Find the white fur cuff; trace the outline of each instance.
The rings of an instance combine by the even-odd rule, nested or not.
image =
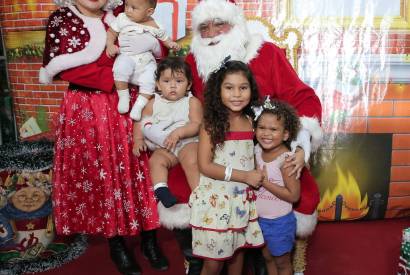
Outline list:
[[[311,151],[313,152],[317,151],[323,140],[323,131],[317,118],[311,117],[305,117],[305,116],[300,118],[300,121],[303,129],[307,130],[310,133],[311,137]]]
[[[295,217],[296,215],[297,224],[296,235],[299,237],[306,237],[312,234],[315,229],[317,222],[317,214],[316,210],[313,214],[310,215],[304,214],[294,211]]]
[[[48,73],[47,69],[43,67],[41,67],[39,73],[39,82],[43,84],[49,84],[53,81],[53,77],[52,75]]]
[[[170,230],[177,229],[182,229],[189,228],[190,224],[190,219],[191,209],[188,204],[177,204],[169,208],[165,208],[160,201],[158,204],[158,209],[160,222],[162,226]]]

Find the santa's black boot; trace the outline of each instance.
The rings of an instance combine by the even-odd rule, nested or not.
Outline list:
[[[148,231],[142,231],[141,236],[141,249],[144,257],[146,257],[149,261],[152,268],[159,270],[167,270],[168,268],[168,261],[162,253],[157,243],[156,232],[156,230],[152,230]]]
[[[141,270],[134,258],[132,254],[127,248],[125,244],[124,238],[119,236],[108,239],[110,250],[110,255],[112,260],[116,266],[119,272],[124,275],[142,275]]]
[[[199,258],[194,257],[192,253],[192,230],[190,229],[175,229],[174,232],[175,236],[184,255],[187,264],[186,267],[188,272],[186,273],[189,275],[198,275],[201,273],[203,262],[203,260]]]

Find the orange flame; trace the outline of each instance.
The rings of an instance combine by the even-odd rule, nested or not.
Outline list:
[[[336,162],[337,178],[337,185],[332,191],[328,188],[323,195],[318,207],[319,220],[326,221],[335,220],[336,198],[338,195],[342,195],[343,201],[340,206],[342,209],[340,220],[353,220],[363,218],[369,211],[367,192],[364,196],[363,200],[361,200],[361,193],[356,180],[348,170],[347,177],[341,170],[338,164]]]

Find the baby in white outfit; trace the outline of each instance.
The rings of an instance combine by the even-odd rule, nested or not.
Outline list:
[[[140,120],[142,110],[149,100],[153,95],[155,88],[154,74],[156,69],[156,61],[153,55],[154,49],[147,49],[147,51],[132,55],[121,52],[115,61],[113,68],[114,79],[119,98],[118,107],[118,111],[122,114],[128,112],[130,99],[128,82],[139,86],[139,95],[130,112],[130,117],[136,121]],[[115,20],[110,24],[110,28],[107,34],[107,55],[112,57],[119,53],[119,48],[114,44],[118,36],[120,45],[123,34],[128,36],[131,34],[142,38],[140,44],[144,44],[147,33],[162,41],[166,47],[176,50],[180,49],[179,45],[168,37],[163,29],[160,29],[154,20],[151,16],[154,12],[156,5],[156,0],[125,0],[125,12],[119,14]]]

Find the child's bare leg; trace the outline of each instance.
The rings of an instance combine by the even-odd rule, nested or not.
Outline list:
[[[262,250],[263,257],[264,257],[267,269],[269,275],[277,275],[278,273],[278,272],[275,261],[274,256],[272,256],[267,246],[264,246]]]
[[[234,255],[228,262],[228,275],[242,274],[243,265],[244,251],[237,251]]]
[[[223,267],[224,262],[223,261],[219,261],[213,260],[205,259],[203,265],[200,275],[219,275]]]
[[[130,117],[134,120],[139,121],[141,118],[141,114],[143,109],[148,102],[153,96],[152,93],[145,93],[141,91],[136,100],[132,108],[130,113]]]
[[[164,206],[168,208],[172,206],[177,203],[176,199],[170,192],[167,185],[168,177],[168,170],[174,166],[178,163],[178,159],[171,153],[164,149],[160,148],[155,150],[151,156],[149,161],[150,167],[150,174],[154,187],[155,194],[159,200],[163,203]]]
[[[195,189],[199,182],[199,170],[197,161],[197,157],[198,143],[196,142],[191,142],[193,143],[186,144],[179,152],[178,156],[179,162],[180,162],[185,174],[188,181],[189,187],[190,185],[191,190]]]
[[[292,275],[293,273],[291,259],[290,253],[287,253],[281,256],[274,257],[274,260],[278,271],[278,275]]]
[[[127,112],[128,112],[129,108],[130,96],[128,87],[128,83],[123,81],[117,81],[116,79],[115,84],[119,99],[119,101],[117,107],[119,113],[123,114]]]

